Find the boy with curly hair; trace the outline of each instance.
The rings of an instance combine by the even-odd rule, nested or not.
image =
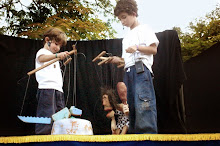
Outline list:
[[[130,120],[129,129],[129,133],[141,134],[142,133],[157,133],[157,119],[156,100],[154,88],[152,79],[153,73],[152,68],[153,61],[153,57],[157,52],[157,47],[159,42],[155,34],[149,26],[139,23],[137,17],[138,15],[137,10],[138,12],[137,4],[135,0],[119,0],[116,5],[114,10],[114,14],[121,21],[122,25],[130,28],[130,30],[124,38],[122,42],[122,57],[125,61],[125,65],[124,70],[125,70],[124,81],[127,87],[127,99],[129,107],[129,122]],[[111,63],[120,63],[121,58],[114,56]]]

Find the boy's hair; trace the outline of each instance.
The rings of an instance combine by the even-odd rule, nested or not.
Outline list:
[[[53,40],[57,42],[59,42],[63,45],[61,46],[65,46],[67,43],[67,37],[65,33],[60,29],[55,27],[52,27],[48,28],[45,32],[43,36],[44,38],[43,37],[44,41],[44,45],[45,43],[45,37],[49,37],[49,40],[53,41]]]
[[[138,12],[137,4],[135,0],[119,0],[116,5],[115,9],[114,10],[114,14],[115,16],[119,16],[121,14],[119,13],[125,12],[129,14],[130,15],[132,15],[135,11],[137,17],[138,15],[137,10]]]
[[[114,90],[108,87],[101,87],[101,100],[103,96],[104,95],[108,95],[109,102],[113,109],[114,111],[117,107],[117,103],[118,105],[117,98],[117,97]]]

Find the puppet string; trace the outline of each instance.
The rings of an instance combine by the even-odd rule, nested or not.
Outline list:
[[[63,82],[64,84],[64,80],[66,72],[66,65],[64,65],[64,61],[63,59],[61,67],[65,66],[64,67],[64,72],[61,68]],[[70,83],[69,85],[70,80],[70,76],[68,79],[68,89],[67,90],[68,94],[66,98],[66,102],[65,106],[66,106],[68,101],[69,95],[69,87]],[[70,63],[72,62],[69,62],[68,65],[70,67]],[[69,70],[69,76],[70,74],[70,69]],[[71,57],[67,57],[67,59],[69,58]]]
[[[93,65],[94,65],[97,76],[98,77],[100,86],[102,85],[102,81],[97,69],[96,64],[94,62]],[[101,66],[100,67],[101,69]],[[102,73],[102,72],[101,71],[101,73]]]
[[[108,73],[107,69],[108,69],[105,64],[104,69],[104,73],[105,79],[104,77],[105,81],[105,86],[107,86],[108,85],[107,80]]]
[[[68,79],[68,91],[66,99],[66,107],[68,102],[69,97],[70,85],[70,67],[71,61],[68,65],[69,69],[68,76],[69,74]]]
[[[20,113],[21,116],[23,109],[26,96],[29,83],[30,78],[30,74],[28,77],[27,85],[26,86],[25,93],[23,99],[22,105]]]
[[[17,81],[17,84],[20,85],[21,83],[20,84],[21,80],[22,80],[26,78],[28,78],[28,76],[25,76],[23,77]]]
[[[66,66],[68,65],[69,68],[68,73],[69,71],[68,75],[69,74],[68,82],[67,93],[66,102],[65,106],[67,106],[68,101],[69,97],[69,93],[70,89],[69,90],[70,86],[70,67],[71,61],[66,65],[64,65],[64,61],[63,60],[63,65],[60,67],[65,66],[64,68],[63,75],[63,83],[64,81],[64,80],[67,68]],[[66,60],[67,60],[72,57],[69,56],[68,55]]]
[[[115,82],[115,77],[114,79],[115,73],[115,66],[114,68],[113,64],[109,65],[111,66],[111,86],[114,90],[115,84],[114,85]]]
[[[73,105],[76,106],[76,69],[77,69],[76,65],[77,55],[74,54],[74,81],[73,94]]]

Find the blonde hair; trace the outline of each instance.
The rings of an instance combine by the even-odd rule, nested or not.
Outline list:
[[[44,36],[44,45],[45,43],[45,38],[47,37],[50,39],[48,40],[59,42],[61,42],[62,46],[65,46],[67,43],[67,37],[65,33],[60,29],[55,27],[52,27],[48,28],[45,32],[43,36]]]

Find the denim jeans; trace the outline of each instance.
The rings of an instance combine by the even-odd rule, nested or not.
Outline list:
[[[37,94],[36,96],[38,101],[37,112],[36,116],[39,117],[47,117],[51,118],[51,116],[57,112],[65,107],[64,96],[65,95],[61,92],[53,89],[38,89]],[[51,131],[53,123],[49,124],[36,124],[35,127],[35,134],[42,135],[42,134],[44,135],[51,134]]]
[[[124,81],[127,87],[127,100],[129,107],[129,129],[128,133],[135,134],[140,134],[147,133],[156,134],[157,132],[157,119],[156,100],[155,93],[151,74],[147,67],[145,65],[144,68],[144,72],[140,73],[136,73],[136,71],[135,66],[131,66],[125,70]]]

